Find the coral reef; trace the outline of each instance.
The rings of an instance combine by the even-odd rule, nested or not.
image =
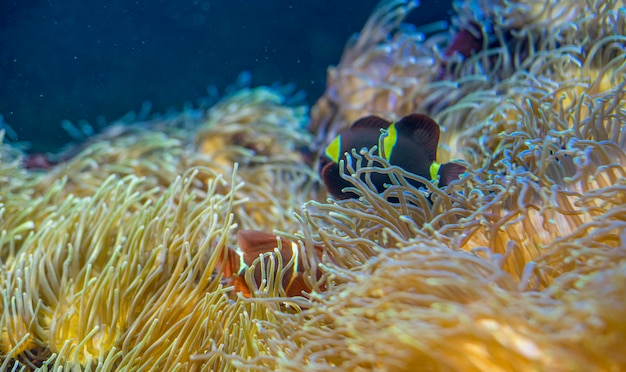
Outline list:
[[[0,148],[0,331],[0,370],[355,370],[626,370],[626,322],[620,317],[626,305],[626,10],[613,0],[557,1],[466,0],[455,5],[457,14],[449,31],[426,38],[400,22],[416,4],[410,1],[384,0],[359,35],[349,42],[338,66],[329,68],[328,90],[312,109],[307,129],[306,108],[290,101],[287,92],[268,88],[245,89],[225,97],[202,115],[106,129],[72,157],[44,171],[23,168],[22,153],[4,143]],[[359,117],[374,114],[394,119],[415,112],[426,113],[441,125],[438,161],[463,160],[468,171],[443,189],[377,156],[374,149],[353,151],[340,172],[358,199],[329,200],[310,157]],[[260,230],[299,245],[285,260],[278,250],[262,254],[243,274],[249,298],[229,286],[219,263],[237,248],[237,231]],[[282,281],[298,271],[310,293],[287,297]],[[373,173],[387,173],[390,183],[380,195],[370,182]]]

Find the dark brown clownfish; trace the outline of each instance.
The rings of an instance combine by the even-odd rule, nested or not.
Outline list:
[[[255,230],[241,230],[236,234],[240,252],[235,251],[229,248],[225,258],[219,260],[218,268],[222,270],[227,285],[234,286],[236,292],[241,292],[244,297],[251,297],[250,290],[245,280],[245,271],[261,254],[272,252],[278,247],[277,235]],[[294,254],[298,254],[296,266],[284,273],[282,282],[283,288],[287,297],[301,296],[303,292],[311,292],[304,279],[303,254],[300,247],[295,243],[280,237],[281,245],[280,253],[284,266],[290,261]],[[257,265],[254,270],[254,280],[258,287],[262,279],[261,267]],[[321,259],[323,252],[323,248],[315,245],[315,254]],[[321,277],[321,271],[317,268],[317,276]]]
[[[351,192],[343,192],[344,188],[352,186],[349,182],[342,178],[339,172],[339,161],[354,149],[370,148],[376,145],[383,148],[377,150],[377,154],[385,158],[390,164],[398,166],[407,171],[433,181],[439,179],[439,186],[446,186],[465,172],[465,167],[452,163],[440,164],[436,162],[436,156],[440,133],[439,125],[428,116],[421,114],[411,114],[394,123],[376,116],[369,116],[359,119],[346,131],[337,136],[326,148],[320,159],[320,175],[328,190],[333,196],[339,199],[355,198],[358,196]],[[371,180],[379,193],[384,192],[384,184],[392,183],[387,175],[379,173],[371,173]],[[418,182],[411,182],[417,187],[424,186]]]

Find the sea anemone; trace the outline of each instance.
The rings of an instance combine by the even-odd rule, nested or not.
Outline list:
[[[468,2],[458,3],[451,31],[425,38],[400,24],[415,2],[388,0],[379,5],[359,36],[350,42],[339,65],[329,70],[328,89],[312,111],[308,134],[305,128],[305,108],[291,103],[286,92],[267,88],[245,89],[226,98],[198,117],[111,127],[79,149],[74,156],[44,172],[24,169],[21,152],[4,143],[0,147],[0,296],[0,369],[7,370],[316,370],[527,370],[625,370],[622,346],[626,341],[626,322],[620,317],[626,305],[626,106],[625,12],[615,1],[567,2]],[[308,158],[359,116],[376,114],[392,119],[416,111],[432,116],[443,127],[438,159],[463,158],[469,168],[461,178],[442,188],[377,156],[375,149],[354,149],[341,165],[341,174],[358,198],[343,200],[328,198]],[[243,273],[247,298],[230,285],[219,262],[238,249],[236,235],[240,230],[258,230],[277,236],[277,249],[261,254]],[[289,271],[302,273],[308,292],[287,296],[283,283]],[[467,32],[481,42],[466,51],[451,46],[457,32]],[[388,173],[390,182],[380,195],[368,180],[372,173]],[[300,257],[283,260],[278,242],[288,241]]]

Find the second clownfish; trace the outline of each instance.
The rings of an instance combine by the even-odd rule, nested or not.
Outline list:
[[[234,286],[236,292],[240,292],[246,297],[251,297],[251,292],[245,280],[245,269],[252,265],[255,260],[262,254],[275,251],[278,247],[277,236],[266,232],[251,230],[241,230],[236,234],[240,253],[232,249],[228,249],[226,258],[221,260],[218,265],[221,269],[228,285]],[[304,253],[296,243],[280,237],[281,247],[278,252],[281,256],[283,264],[286,265],[296,253],[295,267],[291,270],[287,270],[282,279],[282,285],[287,297],[301,296],[303,292],[310,292],[311,288],[306,283],[304,279],[305,272],[303,264],[303,257]],[[262,275],[260,264],[255,266],[254,273],[254,280],[257,286],[261,285]],[[314,246],[315,254],[321,259],[323,252],[322,246]],[[316,271],[318,277],[322,276],[319,267]]]
[[[339,165],[340,160],[345,158],[346,153],[350,154],[352,149],[359,150],[376,146],[383,147],[377,150],[377,154],[385,158],[390,164],[398,166],[407,171],[433,181],[439,179],[439,186],[445,186],[457,179],[466,170],[464,166],[453,163],[440,164],[436,162],[436,156],[440,133],[439,125],[431,118],[422,114],[411,114],[395,122],[391,122],[376,116],[369,116],[359,119],[346,131],[337,136],[326,148],[320,159],[320,175],[330,194],[339,199],[354,198],[358,196],[351,192],[344,192],[344,188],[352,186],[348,181],[341,177]],[[384,184],[391,184],[390,178],[385,174],[377,173],[371,173],[371,180],[379,193],[384,191]],[[411,182],[417,187],[424,186],[419,182]]]

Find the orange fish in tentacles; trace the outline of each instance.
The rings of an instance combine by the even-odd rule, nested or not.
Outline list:
[[[223,275],[226,280],[227,284],[235,287],[236,292],[241,292],[246,298],[251,296],[250,290],[245,280],[245,269],[251,265],[261,254],[272,252],[278,247],[277,236],[266,232],[251,230],[240,230],[237,234],[238,245],[241,253],[236,252],[232,249],[228,249],[226,259],[219,262],[218,267],[223,270]],[[292,259],[294,254],[298,254],[295,269],[293,267],[285,272],[282,280],[282,284],[286,294],[289,297],[301,296],[303,291],[310,292],[311,288],[305,283],[304,278],[303,253],[299,245],[279,236],[281,244],[280,252],[284,266]],[[254,279],[257,285],[260,285],[262,280],[261,268],[258,264],[254,269]],[[320,260],[323,253],[323,248],[315,245],[315,252]],[[317,268],[317,276],[321,277],[321,271]]]
[[[466,169],[463,165],[452,163],[441,164],[436,162],[436,156],[440,133],[439,125],[431,118],[423,114],[411,114],[393,123],[376,116],[369,116],[359,119],[346,131],[337,136],[326,148],[320,159],[320,175],[330,194],[339,199],[357,198],[357,195],[351,192],[343,192],[344,188],[352,186],[349,182],[341,177],[339,165],[340,160],[345,160],[345,154],[350,153],[352,149],[370,148],[374,146],[381,146],[383,151],[377,150],[377,155],[382,153],[390,164],[398,166],[407,171],[433,181],[439,179],[439,186],[445,186],[457,179]],[[371,180],[379,193],[384,192],[384,185],[392,183],[386,174],[376,173],[371,173]],[[424,185],[416,181],[411,183],[418,187]]]

